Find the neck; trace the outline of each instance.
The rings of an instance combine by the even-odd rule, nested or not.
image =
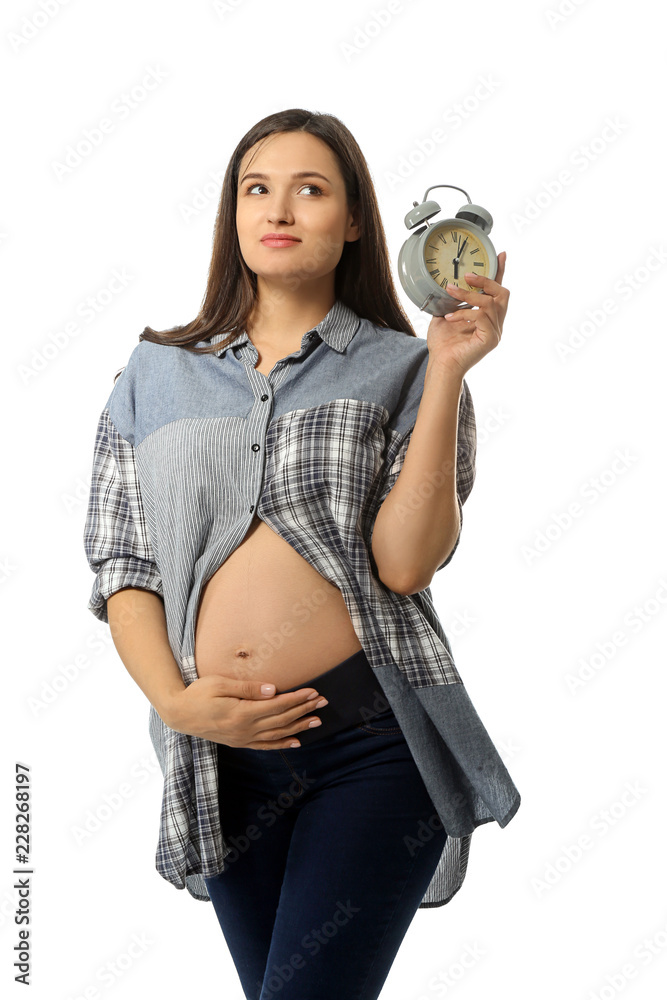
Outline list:
[[[301,336],[308,330],[316,326],[326,315],[334,305],[335,295],[332,282],[326,287],[318,289],[302,287],[295,291],[285,291],[284,287],[267,285],[262,279],[258,277],[258,297],[246,324],[247,331],[255,344],[262,343],[279,347],[293,342],[296,336]]]

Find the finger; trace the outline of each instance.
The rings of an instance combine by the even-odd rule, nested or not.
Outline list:
[[[472,285],[483,290],[484,294],[478,293],[470,293],[466,291],[466,299],[470,301],[476,301],[471,296],[478,295],[480,304],[485,299],[496,297],[500,294],[506,292],[501,283],[503,272],[501,269],[495,280],[475,273],[466,273],[463,277]],[[447,289],[449,292],[449,285]]]
[[[444,317],[448,323],[452,324],[461,323],[466,330],[470,330],[475,326],[477,319],[480,315],[479,310],[469,311],[458,310],[456,311],[445,315]]]
[[[494,324],[497,322],[498,312],[503,310],[504,305],[500,298],[497,300],[491,295],[476,292],[470,293],[466,291],[460,290],[461,294],[466,296],[466,299],[471,299],[471,304],[467,307],[460,306],[456,308],[449,313],[445,314],[445,318],[450,322],[457,319],[463,308],[467,308],[471,311],[472,317]],[[451,286],[447,286],[448,292]]]
[[[245,703],[249,705],[248,713],[254,718],[264,721],[274,717],[286,716],[290,719],[296,717],[304,711],[316,704],[320,697],[319,693],[309,698],[304,692],[312,690],[308,688],[294,692],[283,692],[261,702],[253,701],[251,707],[249,702]]]
[[[470,306],[478,306],[480,307],[488,302],[488,296],[481,292],[467,290],[448,283],[445,290],[451,297],[470,304]],[[476,275],[469,276],[465,275],[468,281],[471,277],[479,280],[480,276]],[[478,281],[473,283],[477,285]]]

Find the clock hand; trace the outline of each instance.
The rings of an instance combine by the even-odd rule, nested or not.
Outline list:
[[[460,245],[457,252],[457,256],[453,259],[454,271],[454,276],[455,280],[458,280],[458,269],[461,257],[465,248],[468,239],[467,235],[461,247]]]

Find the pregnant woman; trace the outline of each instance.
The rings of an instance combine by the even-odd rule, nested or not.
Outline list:
[[[506,826],[519,808],[520,796],[466,692],[432,601],[430,580],[452,560],[475,473],[475,417],[465,373],[499,343],[509,295],[503,285],[504,253],[495,280],[465,274],[470,289],[448,288],[463,304],[451,317],[432,317],[426,340],[416,336],[397,300],[378,204],[365,159],[349,130],[335,116],[294,109],[268,116],[248,131],[232,155],[223,183],[206,294],[195,321],[160,333],[147,326],[114,384],[98,424],[84,542],[95,581],[88,608],[110,628],[119,656],[150,702],[149,731],[165,779],[155,867],[167,881],[213,906],[247,998],[254,1000],[376,1000],[416,910],[448,903],[464,881],[472,832],[483,822]]]

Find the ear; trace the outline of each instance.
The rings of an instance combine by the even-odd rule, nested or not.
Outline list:
[[[360,211],[359,202],[356,202],[352,209],[348,218],[348,224],[344,240],[352,242],[357,241],[361,237],[360,226]]]

